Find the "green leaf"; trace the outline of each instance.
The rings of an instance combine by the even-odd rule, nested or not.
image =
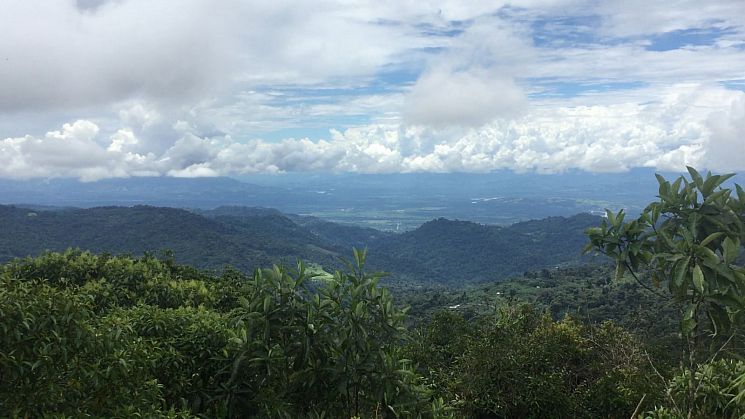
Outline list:
[[[719,175],[720,181],[718,185],[716,186],[718,186],[725,182],[736,175],[735,173],[729,173],[727,174]]]
[[[708,204],[712,203],[716,201],[720,198],[724,196],[729,197],[731,190],[727,189],[723,189],[723,190],[718,191],[711,194],[707,197],[705,198],[704,202]]]
[[[696,186],[700,189],[702,189],[704,183],[702,178],[698,171],[697,171],[692,167],[688,166],[686,167],[690,175]]]
[[[720,259],[718,255],[713,251],[707,247],[699,246],[695,246],[695,254],[704,260],[705,264],[712,267],[720,263]]]
[[[685,241],[689,246],[693,244],[694,238],[692,234],[688,229],[682,228],[680,231],[680,233],[683,237]]]
[[[669,195],[670,188],[670,184],[664,178],[664,177],[656,173],[655,172],[655,177],[656,177],[659,184],[659,190],[658,188],[659,195],[660,197],[664,197]]]
[[[715,188],[719,186],[723,183],[730,178],[734,176],[734,174],[728,174],[724,175],[716,175],[707,177],[704,183],[702,190],[702,194],[705,197],[711,195]]]
[[[740,247],[739,240],[733,240],[729,237],[724,239],[722,245],[723,249],[723,253],[724,259],[727,264],[733,263],[739,253]]]
[[[672,191],[673,191],[676,193],[679,191],[681,183],[685,179],[681,176],[674,181],[671,187]]]
[[[606,216],[611,226],[616,226],[616,219],[615,215],[611,210],[607,209],[606,210]]]
[[[745,301],[742,297],[738,297],[734,292],[730,291],[724,294],[719,294],[708,298],[713,301],[722,306],[731,308],[731,309],[736,311],[745,308]]]
[[[745,202],[745,192],[740,185],[735,185],[736,191],[738,196],[738,200],[742,203]]]
[[[625,218],[625,214],[623,209],[620,209],[616,215],[616,225],[620,227],[623,222],[624,218]]]
[[[703,294],[704,290],[704,276],[702,271],[699,265],[695,265],[693,269],[693,283],[695,288],[699,293]]]
[[[686,275],[688,271],[688,266],[690,262],[690,255],[684,259],[679,260],[675,265],[673,273],[674,273],[673,277],[673,281],[674,285],[678,288],[682,287]]]
[[[686,336],[690,335],[693,330],[697,327],[697,323],[694,319],[690,318],[691,319],[683,319],[681,322],[681,331],[684,336]]]
[[[696,307],[694,304],[690,304],[686,310],[686,311],[681,322],[681,330],[684,336],[688,336],[695,330],[697,326],[697,322],[694,315],[695,313]]]
[[[667,232],[663,230],[659,230],[658,236],[662,237],[662,238],[667,246],[673,248],[675,247],[675,243]]]
[[[722,236],[725,233],[719,232],[715,232],[706,237],[700,244],[701,246],[705,246],[715,240]]]
[[[719,182],[720,176],[716,175],[712,176],[709,172],[701,188],[701,192],[704,198],[708,197],[713,191],[715,187],[719,185],[722,182]]]
[[[589,236],[598,236],[603,234],[603,230],[599,227],[592,227],[585,230],[585,234],[586,234]]]

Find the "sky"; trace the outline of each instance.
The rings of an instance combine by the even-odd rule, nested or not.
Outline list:
[[[745,3],[741,1],[624,1],[546,0],[506,1],[350,0],[337,1],[137,0],[0,0],[0,177],[17,179],[71,177],[86,181],[129,176],[236,176],[257,173],[316,172],[342,173],[485,172],[508,169],[518,172],[557,173],[569,170],[623,172],[640,166],[676,172],[688,165],[720,171],[745,171]]]

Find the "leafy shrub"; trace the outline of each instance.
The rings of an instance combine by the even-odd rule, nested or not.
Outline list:
[[[148,347],[135,338],[127,328],[113,327],[102,329],[95,327],[95,318],[90,299],[84,295],[78,295],[68,290],[55,289],[47,284],[21,281],[4,275],[0,280],[0,412],[10,412],[11,416],[39,417],[48,412],[73,416],[93,411],[102,416],[120,416],[120,412],[151,414],[159,410],[163,403],[160,386],[149,374]]]
[[[233,313],[240,331],[236,356],[226,390],[231,413],[280,417],[292,417],[321,414],[345,415],[349,417],[373,413],[378,416],[409,415],[427,410],[427,394],[417,383],[416,377],[408,362],[399,356],[398,348],[403,336],[403,312],[395,308],[387,290],[378,288],[376,276],[369,276],[363,272],[365,253],[355,251],[356,264],[350,266],[350,273],[336,272],[334,280],[314,293],[309,292],[303,267],[294,275],[279,267],[257,272],[250,282],[250,294]]]
[[[728,359],[721,359],[700,365],[695,369],[696,379],[691,381],[691,370],[683,369],[670,381],[667,391],[671,398],[670,407],[660,407],[648,413],[646,417],[652,418],[671,417],[683,417],[685,412],[691,411],[694,417],[710,418],[740,418],[745,416],[745,402],[737,394],[745,389],[738,384],[737,379],[745,374],[745,362]],[[690,388],[692,382],[694,387]]]
[[[234,332],[223,314],[202,308],[184,307],[173,309],[167,309],[151,306],[136,306],[131,308],[115,310],[106,316],[101,322],[103,328],[109,328],[113,325],[125,325],[149,350],[150,373],[162,388],[162,392],[166,405],[186,408],[195,413],[213,413],[219,409],[219,403],[214,402],[220,385],[217,380],[220,372],[226,365],[224,358],[229,342],[234,336]]]
[[[461,415],[472,417],[526,418],[531,417],[629,417],[644,394],[653,400],[660,390],[650,376],[639,342],[623,329],[608,321],[597,327],[584,326],[569,318],[556,322],[527,305],[503,307],[493,315],[484,317],[471,326],[455,313],[439,314],[409,348],[409,353],[418,364],[419,372],[428,378],[437,392],[444,395]]]
[[[421,386],[409,363],[399,354],[404,335],[404,312],[396,308],[388,291],[377,286],[378,277],[363,272],[365,252],[355,252],[355,262],[347,273],[337,272],[331,281],[315,284],[300,265],[294,274],[281,266],[256,272],[251,278],[229,269],[218,278],[147,255],[142,258],[99,256],[75,250],[14,261],[0,269],[0,411],[14,416],[183,417],[198,415],[207,417],[298,416],[401,416],[426,415],[443,407],[438,401],[430,403],[429,393]]]

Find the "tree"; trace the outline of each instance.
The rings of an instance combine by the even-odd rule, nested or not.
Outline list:
[[[680,308],[680,332],[685,342],[684,349],[686,355],[688,375],[687,415],[691,418],[696,412],[696,391],[701,388],[696,372],[699,361],[711,361],[724,350],[742,323],[745,310],[745,268],[737,262],[745,236],[745,191],[737,184],[734,189],[721,187],[734,174],[701,176],[695,169],[688,167],[690,179],[680,176],[672,183],[656,174],[659,185],[659,200],[649,204],[636,219],[626,223],[623,209],[617,213],[606,211],[607,219],[599,226],[587,230],[590,241],[585,250],[596,250],[617,260],[616,279],[628,271],[641,286],[662,297],[671,298]],[[704,343],[716,343],[717,347],[705,351],[701,350]],[[668,294],[660,292],[663,284],[667,286]]]
[[[575,418],[628,417],[634,410],[643,394],[655,395],[661,393],[661,386],[654,380],[648,379],[651,372],[643,351],[644,345],[629,332],[609,321],[596,326],[583,324],[567,317],[557,322],[529,305],[504,305],[494,312],[468,322],[453,310],[438,313],[428,325],[422,328],[408,348],[408,354],[416,363],[421,374],[438,395],[442,395],[457,417],[532,418]]]
[[[429,408],[429,394],[420,383],[409,361],[400,356],[400,346],[405,337],[405,310],[397,309],[388,290],[378,286],[379,275],[364,272],[366,251],[354,250],[354,263],[349,263],[347,272],[337,271],[332,279],[313,290],[311,280],[301,263],[295,271],[276,266],[271,269],[258,270],[249,281],[249,292],[241,301],[241,306],[232,312],[239,334],[229,355],[233,361],[224,388],[230,416],[261,415],[273,417],[302,417],[343,413],[348,417],[366,416],[389,417],[426,415]]]
[[[0,267],[0,411],[13,417],[82,416],[109,417],[327,417],[331,416],[420,417],[438,416],[441,405],[420,382],[410,362],[400,354],[405,337],[405,310],[397,309],[389,292],[378,285],[378,276],[364,273],[365,251],[356,251],[347,272],[336,272],[332,279],[318,279],[308,274],[300,262],[297,271],[277,266],[259,271],[249,277],[230,269],[219,277],[147,255],[137,260],[127,256],[98,256],[88,252],[70,251],[15,261]]]

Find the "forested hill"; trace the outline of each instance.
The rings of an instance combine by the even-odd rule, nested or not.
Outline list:
[[[280,262],[293,263],[298,259],[320,264],[328,269],[337,268],[339,257],[348,255],[351,247],[369,247],[369,267],[390,272],[398,279],[455,283],[502,278],[529,270],[544,268],[579,260],[581,247],[586,243],[582,230],[599,222],[596,216],[580,215],[567,218],[557,217],[515,224],[509,227],[488,226],[470,222],[439,219],[426,223],[417,229],[403,234],[394,234],[367,228],[338,224],[311,217],[287,215],[273,209],[238,207],[222,207],[214,210],[194,212],[181,209],[145,206],[125,207],[106,207],[45,211],[0,205],[0,261],[74,247],[99,252],[139,254],[167,249],[173,251],[177,261],[203,268],[218,268],[229,265],[245,270]]]
[[[580,260],[582,247],[588,242],[583,230],[599,223],[599,217],[586,214],[581,214],[570,217],[550,217],[545,219],[518,223],[508,227],[478,224],[465,221],[454,221],[440,218],[426,223],[417,229],[397,236],[394,240],[378,241],[371,247],[370,262],[379,261],[393,271],[417,278],[439,282],[453,282],[466,278],[471,281],[502,279],[509,276],[521,274],[525,271],[550,267]]]
[[[12,258],[38,254],[46,250],[62,250],[73,247],[99,252],[140,254],[146,251],[155,252],[166,249],[173,251],[177,261],[203,268],[218,268],[229,265],[245,270],[281,262],[294,263],[297,258],[329,265],[333,263],[340,252],[347,251],[324,241],[280,214],[263,213],[252,216],[231,216],[227,215],[205,216],[181,209],[145,206],[125,207],[104,207],[55,211],[36,211],[0,205],[0,260],[6,261]]]

